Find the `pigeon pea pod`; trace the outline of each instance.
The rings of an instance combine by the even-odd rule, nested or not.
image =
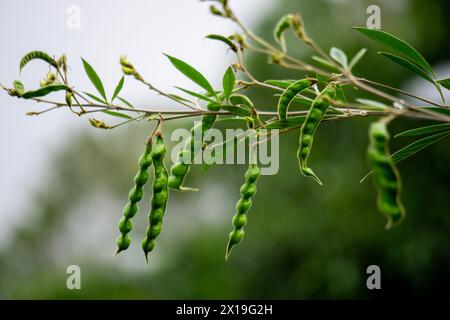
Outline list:
[[[139,159],[139,170],[134,179],[134,185],[129,194],[129,200],[123,211],[123,215],[118,224],[121,235],[117,238],[117,244],[118,248],[116,254],[128,248],[131,242],[131,238],[129,234],[133,227],[132,221],[131,221],[138,211],[138,203],[143,197],[143,186],[147,183],[149,176],[149,168],[152,163],[152,156],[151,158],[152,146],[151,141],[148,141],[144,152]]]
[[[296,96],[298,94],[313,85],[315,81],[307,79],[303,79],[290,84],[286,89],[280,97],[278,104],[278,116],[279,120],[287,120],[287,115],[288,109],[291,103]]]
[[[155,177],[153,184],[153,193],[151,203],[151,210],[149,214],[149,225],[146,231],[146,236],[142,242],[142,248],[144,252],[146,260],[148,261],[148,255],[154,248],[156,239],[161,232],[163,219],[168,199],[168,174],[163,162],[166,152],[166,148],[160,132],[156,134],[155,144],[153,148],[151,156],[153,161]]]
[[[192,128],[191,129],[191,136],[186,141],[182,149],[179,151],[177,160],[170,169],[169,184],[170,188],[181,191],[196,190],[192,188],[183,187],[183,183],[187,174],[190,169],[190,165],[193,161],[197,152],[199,151],[202,144],[202,137],[215,123],[217,116],[216,114],[206,114],[201,117],[201,122]],[[210,111],[218,111],[221,106],[215,103],[209,103],[206,108]],[[195,134],[197,130],[201,130],[201,135]],[[198,139],[200,136],[200,142]]]
[[[399,224],[403,219],[405,215],[405,211],[400,199],[401,193],[401,182],[400,175],[389,153],[388,147],[390,136],[386,127],[386,121],[382,120],[372,123],[369,130],[369,144],[367,152],[369,164],[373,172],[373,178],[378,194],[377,205],[379,210],[388,220],[386,227],[388,229],[395,225]]]
[[[330,100],[334,99],[336,91],[332,85],[328,85],[314,101],[303,123],[300,131],[299,148],[297,154],[299,160],[300,170],[303,175],[311,177],[315,179],[315,181],[322,185],[321,180],[316,175],[312,169],[307,166],[307,161],[311,151],[315,132],[323,119],[330,105]]]
[[[256,163],[251,163],[245,175],[245,182],[240,189],[241,197],[236,206],[236,213],[233,218],[232,222],[234,229],[229,235],[229,239],[227,245],[225,258],[227,259],[231,251],[234,246],[241,242],[244,236],[244,227],[247,223],[247,214],[252,204],[252,200],[251,199],[255,194],[257,190],[256,185],[258,179],[260,175],[260,169]]]

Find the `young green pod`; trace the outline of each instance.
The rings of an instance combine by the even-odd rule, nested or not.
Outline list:
[[[252,204],[251,198],[255,195],[256,191],[256,184],[258,179],[260,175],[260,169],[256,163],[251,163],[248,168],[245,174],[245,181],[240,190],[241,197],[236,206],[236,214],[234,215],[232,220],[233,230],[229,235],[229,239],[227,245],[225,259],[228,259],[229,255],[231,251],[234,246],[241,242],[244,236],[244,227],[247,223],[247,214]]]
[[[147,141],[145,152],[140,157],[138,163],[139,169],[134,179],[134,185],[130,192],[129,191],[128,202],[123,211],[123,215],[118,224],[119,230],[121,234],[117,240],[117,250],[115,254],[127,249],[132,241],[129,233],[133,228],[132,219],[137,213],[139,208],[138,203],[143,197],[144,187],[148,180],[149,176],[149,169],[152,164],[152,145],[151,141]]]
[[[157,132],[155,141],[151,155],[153,161],[155,177],[153,184],[153,193],[151,203],[151,209],[149,215],[149,225],[146,231],[146,236],[143,240],[141,245],[145,255],[146,260],[148,263],[148,254],[154,249],[155,241],[162,229],[163,218],[168,199],[168,173],[164,165],[164,159],[166,152],[166,148],[161,133]]]
[[[184,180],[190,169],[190,163],[194,160],[196,153],[201,150],[198,146],[202,145],[202,136],[208,132],[208,130],[212,128],[218,115],[212,114],[202,115],[200,124],[201,128],[201,135],[195,134],[195,132],[199,127],[195,126],[191,128],[191,136],[185,143],[182,149],[179,151],[177,161],[170,167],[169,186],[172,189],[180,191],[195,191],[198,189],[184,187],[183,184]],[[220,105],[211,102],[207,105],[207,109],[211,111],[219,111]],[[200,136],[200,142],[198,139]]]
[[[388,220],[386,227],[388,229],[400,223],[404,219],[405,211],[401,199],[401,181],[399,172],[392,159],[389,153],[389,144],[390,136],[387,127],[387,123],[386,118],[382,120],[372,123],[369,130],[369,144],[367,152],[368,160],[370,166],[373,172],[373,180],[377,190],[377,205],[379,210]]]
[[[277,23],[274,29],[274,36],[275,40],[279,43],[284,53],[287,51],[285,38],[284,37],[284,32],[291,26],[291,22],[293,18],[293,14],[289,14],[280,18],[280,19]]]
[[[312,169],[308,167],[307,162],[312,146],[315,132],[323,119],[330,105],[330,101],[334,99],[336,92],[334,86],[330,84],[321,92],[313,102],[302,126],[300,130],[299,147],[297,154],[299,160],[300,170],[303,175],[311,177],[322,186],[321,180],[317,176]]]
[[[280,97],[277,110],[279,120],[287,120],[287,115],[288,109],[291,103],[297,95],[306,89],[312,86],[315,82],[314,80],[306,79],[301,79],[289,85]]]

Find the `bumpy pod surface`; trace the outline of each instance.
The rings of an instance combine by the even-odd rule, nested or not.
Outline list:
[[[208,114],[201,117],[201,122],[192,128],[191,129],[191,135],[184,144],[183,148],[179,151],[177,161],[170,167],[169,186],[170,188],[181,191],[188,190],[195,190],[195,189],[183,187],[183,183],[187,174],[190,169],[190,165],[193,161],[197,152],[199,151],[202,144],[202,140],[199,141],[198,138],[202,139],[200,135],[195,134],[196,130],[200,130],[199,126],[201,126],[201,130],[202,136],[207,133],[208,130],[212,128],[218,115],[212,114]],[[220,107],[217,103],[209,103],[206,108],[211,111],[218,111]]]
[[[287,120],[287,115],[288,109],[295,96],[315,83],[314,81],[307,79],[303,79],[290,84],[286,89],[280,97],[278,104],[278,118],[281,120]]]
[[[151,156],[153,161],[155,177],[153,184],[153,193],[151,203],[151,209],[149,215],[149,225],[146,231],[146,236],[142,242],[142,248],[144,252],[146,260],[148,261],[148,255],[153,249],[155,245],[155,240],[161,232],[163,219],[168,199],[168,173],[163,163],[166,152],[166,148],[162,136],[158,132],[153,148]]]
[[[118,226],[121,234],[117,240],[118,250],[117,248],[116,254],[128,248],[131,242],[131,238],[129,234],[133,226],[132,219],[139,210],[138,203],[143,197],[143,189],[149,177],[149,168],[152,163],[152,159],[151,155],[152,151],[152,146],[150,140],[146,146],[144,153],[140,156],[138,164],[139,166],[139,170],[134,179],[134,185],[129,194],[129,200],[123,211],[123,217],[119,221]]]
[[[286,43],[283,34],[289,27],[290,29],[292,18],[293,20],[293,16],[292,14],[288,14],[280,18],[280,19],[277,23],[274,29],[274,36],[275,40],[279,43],[282,48],[283,51],[286,51]]]
[[[233,218],[232,222],[234,229],[229,235],[229,239],[227,245],[225,258],[227,259],[231,251],[234,246],[241,242],[244,236],[244,227],[247,223],[247,213],[252,205],[252,201],[251,199],[255,194],[257,190],[256,185],[257,181],[260,176],[260,170],[257,164],[250,164],[248,169],[245,175],[245,182],[240,189],[241,197],[236,206],[236,213]]]
[[[297,154],[299,160],[300,170],[303,175],[311,177],[315,179],[315,181],[322,185],[322,183],[311,168],[308,167],[307,162],[312,146],[315,132],[323,119],[330,105],[330,100],[334,99],[336,91],[332,85],[328,85],[314,101],[300,130],[299,147]]]
[[[369,165],[373,171],[373,178],[378,194],[377,205],[379,210],[388,220],[386,227],[388,229],[402,221],[405,215],[405,211],[400,199],[401,193],[401,181],[399,173],[390,156],[388,147],[390,138],[385,122],[381,120],[377,122],[372,123],[369,130],[369,144],[367,153]]]

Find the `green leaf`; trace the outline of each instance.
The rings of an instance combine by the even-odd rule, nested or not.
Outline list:
[[[127,119],[132,119],[134,118],[126,114],[114,111],[107,110],[103,110],[102,112],[111,116]]]
[[[406,42],[386,32],[380,30],[372,29],[361,27],[354,27],[352,28],[360,32],[375,41],[379,43],[384,44],[402,54],[409,59],[426,71],[427,71],[434,75],[434,72],[430,65],[426,60],[416,49]]]
[[[184,92],[199,99],[209,102],[217,103],[218,102],[214,100],[205,95],[191,91],[190,90],[175,86],[175,88]]]
[[[393,161],[395,165],[396,164],[410,157],[420,151],[433,144],[446,137],[450,136],[450,131],[446,131],[429,136],[416,141],[397,151],[390,156]],[[368,172],[360,181],[361,184],[364,180],[371,175],[373,171]]]
[[[215,40],[220,41],[226,44],[232,50],[235,52],[237,52],[237,48],[235,44],[228,38],[220,35],[215,34],[211,34],[206,36],[207,39]]]
[[[372,107],[376,109],[383,110],[389,107],[385,104],[378,101],[367,99],[358,98],[355,100],[361,104],[366,105],[370,107]]]
[[[230,67],[228,67],[223,77],[223,90],[224,98],[227,99],[229,98],[234,88],[235,84],[235,79],[236,81],[235,75],[232,68]]]
[[[448,90],[450,90],[450,78],[448,78],[446,79],[438,80],[437,82],[442,86]]]
[[[337,71],[337,69],[335,65],[327,60],[315,55],[313,55],[312,58],[314,60],[323,66],[324,66],[334,71]]]
[[[284,89],[285,89],[291,85],[296,80],[277,80],[272,79],[268,80],[265,80],[264,83],[267,84],[278,87]]]
[[[407,130],[396,135],[395,136],[396,138],[399,137],[418,136],[417,135],[429,134],[436,133],[444,131],[450,131],[450,124],[446,123],[444,124],[439,124],[421,127],[408,130]]]
[[[341,49],[334,47],[333,46],[330,50],[330,56],[342,66],[342,67],[347,68],[348,66],[348,59],[346,55]]]
[[[190,100],[175,94],[168,94],[170,97],[178,101],[192,103],[190,104],[194,104],[194,102]]]
[[[251,110],[248,109],[248,108],[241,105],[237,106],[238,105],[217,105],[215,106],[220,106],[221,109],[229,112],[232,114],[240,116],[247,116],[251,114]]]
[[[129,107],[134,109],[135,107],[129,102],[123,98],[119,96],[116,98],[118,99],[122,102]]]
[[[367,49],[366,48],[362,48],[351,60],[349,64],[348,69],[351,70],[356,66],[363,57],[367,51]]]
[[[31,61],[37,59],[42,60],[55,67],[57,67],[57,63],[51,56],[44,52],[40,51],[32,51],[23,56],[20,62],[20,71]]]
[[[66,91],[71,89],[66,85],[62,84],[51,84],[46,86],[45,86],[33,91],[28,91],[24,93],[21,97],[25,99],[29,99],[34,98],[41,97],[53,92],[60,91]]]
[[[93,94],[86,92],[82,92],[94,100],[103,104],[109,105],[108,104],[108,103],[102,99],[98,97]]]
[[[96,72],[93,68],[87,61],[82,58],[81,57],[85,71],[89,78],[91,82],[95,87],[100,94],[104,99],[106,101],[108,100],[107,99],[104,87],[102,82],[100,78]]]
[[[125,79],[123,75],[116,87],[113,95],[111,99],[111,102],[115,101],[114,100],[118,95],[122,89],[124,84],[124,81]]]
[[[282,129],[299,126],[302,125],[306,117],[307,116],[296,116],[294,117],[290,117],[284,120],[277,120],[273,122],[268,123],[265,127],[265,129]]]
[[[246,96],[241,94],[235,94],[230,97],[230,102],[234,105],[241,106],[246,108],[251,111],[254,107],[254,105],[252,101]]]
[[[416,141],[401,149],[392,154],[391,157],[394,163],[398,163],[408,158],[416,153],[433,144],[446,137],[450,136],[450,131],[446,131],[429,136]]]
[[[380,52],[378,53],[389,59],[395,63],[398,64],[412,72],[428,81],[429,81],[434,84],[435,83],[433,79],[421,68],[415,63],[409,59],[385,52]]]
[[[165,54],[168,58],[174,67],[177,69],[187,77],[194,82],[204,89],[210,94],[213,96],[216,96],[216,94],[210,83],[208,81],[201,73],[191,66],[185,62],[169,55]]]

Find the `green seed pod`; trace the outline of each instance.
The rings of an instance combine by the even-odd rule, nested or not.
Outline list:
[[[183,147],[179,152],[177,161],[171,166],[169,179],[168,183],[170,188],[180,191],[193,191],[197,189],[183,187],[183,183],[187,174],[190,169],[190,163],[194,160],[196,153],[201,150],[195,146],[202,146],[203,138],[200,140],[194,140],[200,138],[195,134],[195,130],[199,128],[195,126],[190,129],[191,137],[187,139]],[[200,124],[202,136],[206,134],[213,126],[218,115],[212,114],[202,115]],[[212,102],[207,105],[207,109],[211,111],[218,111],[220,107],[217,103],[212,103]]]
[[[373,171],[373,179],[377,190],[378,196],[377,204],[379,210],[388,220],[386,227],[388,229],[401,223],[405,215],[405,211],[401,201],[401,182],[400,175],[389,153],[389,144],[390,136],[386,127],[386,121],[381,120],[371,124],[369,131],[369,144],[367,152],[369,165]]]
[[[283,52],[286,52],[287,48],[286,47],[286,42],[284,37],[284,33],[291,25],[291,20],[293,19],[293,15],[292,14],[288,14],[280,18],[280,19],[277,23],[274,29],[274,36],[275,40],[279,43],[282,48]]]
[[[149,168],[152,163],[152,156],[151,158],[152,147],[151,140],[146,144],[146,148],[144,152],[140,157],[138,162],[139,170],[134,179],[134,185],[129,194],[129,201],[126,205],[123,211],[123,217],[119,221],[118,226],[121,234],[117,240],[118,248],[115,254],[117,254],[121,251],[125,250],[129,247],[131,240],[129,233],[132,229],[133,225],[131,220],[137,213],[139,208],[138,203],[143,197],[144,190],[143,189],[149,177]]]
[[[14,89],[10,90],[13,94],[10,95],[21,97],[19,96],[21,96],[25,93],[25,89],[23,83],[18,80],[15,80],[13,83]]]
[[[166,148],[162,136],[160,132],[157,132],[155,142],[152,153],[152,158],[154,165],[155,178],[153,184],[153,194],[151,202],[151,210],[149,214],[149,225],[146,231],[146,236],[142,242],[142,248],[144,252],[147,263],[148,261],[148,255],[154,248],[155,244],[155,240],[162,230],[162,222],[168,199],[168,173],[163,163],[166,152]]]
[[[236,206],[236,213],[233,218],[232,223],[234,229],[229,235],[229,240],[227,245],[225,259],[227,259],[233,247],[241,241],[244,235],[244,231],[243,229],[247,222],[247,214],[252,204],[251,198],[255,195],[256,191],[256,184],[258,179],[260,175],[260,170],[257,164],[250,164],[246,173],[245,174],[245,182],[240,189],[241,197]]]
[[[303,175],[311,177],[315,179],[315,181],[322,185],[322,183],[311,168],[308,167],[307,162],[309,155],[311,151],[315,132],[323,119],[330,105],[330,100],[334,99],[336,91],[332,85],[328,85],[315,100],[312,104],[300,131],[299,148],[297,154],[299,160],[300,170]]]
[[[287,115],[288,109],[295,96],[306,89],[313,85],[315,81],[307,79],[303,79],[290,84],[286,89],[280,97],[278,104],[278,118],[281,120],[287,120]]]

